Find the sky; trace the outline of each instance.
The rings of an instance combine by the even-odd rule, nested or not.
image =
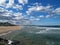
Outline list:
[[[8,22],[13,24],[22,25],[60,25],[60,0],[0,0],[0,22]]]

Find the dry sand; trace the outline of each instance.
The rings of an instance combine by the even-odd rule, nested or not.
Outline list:
[[[21,28],[21,26],[0,26],[0,33],[2,33],[10,31],[20,30]]]

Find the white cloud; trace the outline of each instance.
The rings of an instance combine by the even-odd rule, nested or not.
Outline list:
[[[23,10],[23,5],[15,4],[14,0],[8,0],[10,2],[6,3],[7,0],[2,0],[0,2],[0,6],[1,6],[7,9],[8,8],[12,8],[18,10],[16,11],[21,10]],[[25,4],[25,1],[27,2],[27,0],[22,0],[20,0],[24,2],[22,3]]]
[[[21,17],[18,17],[12,18],[16,20],[24,19],[24,16],[19,16]]]
[[[15,0],[9,0],[9,2],[6,7],[7,8],[11,7],[12,5],[13,7],[14,1]]]
[[[34,20],[38,21],[41,19],[37,18]]]
[[[10,2],[6,3],[7,0],[2,0],[0,2],[0,6],[2,6],[6,8],[12,7],[14,4],[14,0],[8,0]]]
[[[39,18],[44,18],[44,15],[40,15]]]
[[[0,22],[9,22],[14,24],[23,24],[23,25],[27,25],[30,24],[31,21],[30,20],[25,20],[26,16],[24,16],[22,13],[19,12],[15,13],[12,10],[9,11],[9,10],[5,10],[3,7],[1,10],[3,14],[1,14],[1,16],[4,16],[4,19],[6,16],[7,18],[11,17],[11,19],[10,20],[5,19],[5,20],[2,20]],[[3,12],[5,12],[4,14]],[[12,16],[14,16],[12,17]],[[3,11],[2,10],[3,10]],[[3,18],[3,17],[2,18]]]
[[[0,22],[8,22],[8,20],[0,20]]]
[[[13,8],[17,10],[23,10],[23,6],[21,5],[15,4],[17,5],[13,5],[12,9]]]
[[[31,22],[28,20],[23,20],[21,23],[21,25],[29,25]]]
[[[32,16],[30,16],[29,20],[32,21],[39,21],[40,19],[41,18],[36,18]]]
[[[30,16],[29,20],[32,21],[36,20],[35,19],[35,17],[31,16]]]
[[[46,18],[52,17],[50,15],[46,15]]]
[[[18,13],[20,12],[16,13],[13,14],[14,18],[11,19],[17,20],[24,19],[24,15],[23,17],[22,13]]]
[[[7,13],[1,16],[10,17],[9,13]]]
[[[52,16],[53,17],[54,15],[52,13],[54,13],[54,14],[59,14],[60,13],[60,8],[53,9],[53,7],[49,5],[46,6],[40,5],[38,3],[34,4],[34,5],[32,4],[33,6],[30,6],[26,12],[27,13],[26,16],[21,13],[20,12],[16,13],[11,10],[10,12],[9,10],[6,10],[7,8],[10,8],[10,7],[19,11],[19,10],[23,10],[23,6],[24,4],[27,4],[28,3],[28,0],[19,0],[19,2],[20,4],[23,4],[23,5],[14,4],[14,0],[9,0],[9,3],[6,3],[6,6],[5,7],[6,7],[6,9],[3,8],[0,8],[0,12],[3,13],[3,14],[0,14],[1,15],[5,17],[11,17],[13,23],[17,23],[18,22],[20,23],[21,22],[21,24],[30,24],[30,22],[32,22],[32,21],[40,21],[41,20],[41,18],[48,18]],[[42,12],[43,14],[41,14],[41,15],[39,14],[39,15],[37,14],[37,15],[35,14],[35,12],[38,12],[39,13],[39,12],[41,13]],[[0,4],[3,4],[2,2],[4,2],[5,3],[5,1],[2,0],[2,1],[0,2]],[[34,12],[33,16],[32,15],[29,15]],[[37,16],[35,17],[34,14]],[[28,19],[28,20],[25,20],[25,19]],[[3,12],[5,12],[4,14]],[[48,14],[48,12],[50,13]],[[30,18],[28,16],[30,16]],[[36,11],[34,12],[34,11]],[[45,12],[47,12],[45,13]],[[52,14],[50,15],[50,14]],[[16,20],[14,21],[14,20]],[[45,14],[45,15],[44,14]],[[39,15],[40,15],[40,16]],[[13,16],[13,17],[12,17]],[[39,16],[39,17],[38,16]],[[10,21],[10,20],[9,20]],[[23,23],[22,23],[23,22]]]
[[[30,21],[26,21],[25,25],[26,24],[30,24]]]
[[[35,13],[34,12],[39,13],[40,12],[40,16],[38,16],[39,15],[38,13],[37,17],[36,19],[30,19],[33,20],[40,20],[42,18],[47,18],[52,17],[53,14],[52,13],[53,9],[54,10],[53,6],[49,5],[44,6],[38,3],[34,4],[33,6],[29,6],[28,10],[26,11],[27,15],[31,15]],[[37,14],[35,14],[35,15],[36,15]]]
[[[4,12],[5,10],[5,9],[0,7],[0,13]]]
[[[10,13],[6,13],[1,16],[10,17],[11,17],[11,14]]]
[[[13,24],[17,24],[15,23],[18,21],[10,20],[8,22]]]
[[[14,13],[14,16],[17,17],[22,16],[22,13],[17,12],[19,13]]]
[[[29,3],[28,2],[28,0],[18,0],[19,3],[24,5],[25,4]]]
[[[51,12],[56,13],[58,13],[56,14],[60,13],[60,8],[57,8]]]
[[[6,8],[12,8],[18,11],[19,10],[23,10],[23,6],[18,4],[13,4],[11,5],[7,4]]]
[[[9,10],[4,10],[4,11],[1,15],[1,16],[8,17],[12,17],[13,11],[12,10],[8,11]]]
[[[32,12],[34,11],[38,11],[43,12],[41,11],[45,12],[47,11],[47,12],[51,10],[50,8],[53,6],[46,5],[48,6],[37,5],[39,6],[35,5],[37,6],[32,6],[29,8],[28,9],[26,12],[28,15]]]
[[[6,2],[6,0],[0,0],[0,5]]]
[[[32,5],[40,5],[42,4],[37,2]]]

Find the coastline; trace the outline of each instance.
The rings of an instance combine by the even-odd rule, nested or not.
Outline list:
[[[0,26],[0,34],[5,33],[11,31],[20,30],[21,28],[21,26]]]

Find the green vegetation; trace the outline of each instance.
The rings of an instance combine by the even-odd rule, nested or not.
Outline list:
[[[15,24],[13,24],[6,22],[0,22],[0,26],[15,26]]]

